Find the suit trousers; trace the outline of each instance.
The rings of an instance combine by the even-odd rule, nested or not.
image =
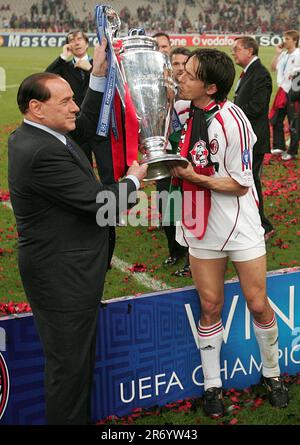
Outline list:
[[[84,425],[90,423],[91,395],[95,363],[96,347],[96,334],[99,306],[87,310],[63,312],[44,310],[31,305],[34,317],[44,350],[45,360],[45,387],[46,417],[49,425]]]
[[[273,126],[273,149],[279,149],[284,150],[286,149],[284,133],[284,120],[286,116],[288,117],[290,136],[290,145],[288,151],[288,153],[292,155],[296,155],[298,150],[299,137],[298,124],[298,115],[295,109],[295,103],[290,101],[289,97],[286,107],[278,110],[275,122]]]
[[[175,239],[176,235],[176,225],[172,224],[168,226],[163,226],[167,238],[169,254],[171,256],[181,257],[185,256],[187,249],[179,244]],[[165,178],[157,181],[156,186],[157,192],[169,191],[170,187],[171,179],[172,178]],[[163,214],[162,203],[160,199],[159,204],[159,211],[161,215]]]
[[[259,154],[254,153],[253,156],[253,177],[255,185],[256,190],[258,195],[259,203],[259,212],[261,220],[262,225],[265,230],[265,234],[273,230],[273,227],[271,223],[267,218],[264,213],[263,194],[262,195],[261,175],[262,169],[263,167],[264,153],[257,153]]]

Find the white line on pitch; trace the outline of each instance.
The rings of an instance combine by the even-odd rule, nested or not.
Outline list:
[[[170,286],[168,286],[164,283],[151,277],[147,274],[147,273],[144,272],[140,273],[135,273],[133,274],[133,278],[138,281],[145,286],[151,289],[156,290],[166,290],[170,288]],[[122,260],[117,257],[113,256],[112,260],[112,264],[123,272],[129,272],[129,268],[133,266],[128,263]]]
[[[5,85],[5,89],[11,89],[16,88],[20,86],[20,84],[16,84],[14,85]]]
[[[2,202],[3,206],[10,208],[12,210],[13,210],[12,206],[10,202],[11,201],[4,201]]]
[[[143,271],[142,273],[138,273],[132,274],[132,275],[134,279],[150,289],[155,290],[166,290],[170,288],[169,286],[162,282],[153,278]],[[119,258],[115,256],[113,256],[112,261],[113,266],[114,266],[123,272],[128,273],[129,273],[129,269],[133,266]],[[13,210],[12,206],[10,202],[11,201],[6,201],[1,203],[12,210]]]

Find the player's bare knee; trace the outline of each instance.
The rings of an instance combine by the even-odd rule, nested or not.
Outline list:
[[[221,315],[222,308],[222,304],[208,301],[201,301],[201,314],[202,319],[208,319],[205,321],[214,320],[219,320]]]
[[[254,317],[254,318],[262,316],[266,311],[268,308],[268,303],[266,298],[260,298],[262,299],[257,298],[256,300],[255,298],[248,301],[247,304],[249,310],[252,314]]]

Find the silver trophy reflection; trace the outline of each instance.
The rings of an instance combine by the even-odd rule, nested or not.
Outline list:
[[[175,84],[172,78],[172,72],[169,60],[165,55],[158,51],[158,47],[155,39],[142,35],[132,35],[122,39],[122,48],[119,54],[119,63],[115,57],[117,69],[118,89],[123,104],[125,104],[125,82],[127,83],[136,112],[139,124],[139,139],[140,147],[143,157],[139,164],[148,164],[148,173],[144,181],[158,180],[170,176],[168,165],[168,161],[176,161],[182,165],[186,165],[188,161],[180,155],[167,152],[172,148],[167,138],[170,133],[175,94]],[[120,20],[115,11],[110,7],[106,12],[112,40],[117,35],[120,24]]]

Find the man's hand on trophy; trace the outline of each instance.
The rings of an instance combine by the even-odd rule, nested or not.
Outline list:
[[[97,44],[94,49],[93,63],[93,67],[92,74],[97,77],[105,77],[107,72],[107,56],[106,52],[107,42],[106,38],[103,38],[101,44]]]
[[[127,171],[127,177],[128,175],[132,175],[134,176],[140,181],[146,177],[147,173],[148,166],[147,164],[139,165],[140,164],[136,161],[133,161],[133,164],[131,165]]]

